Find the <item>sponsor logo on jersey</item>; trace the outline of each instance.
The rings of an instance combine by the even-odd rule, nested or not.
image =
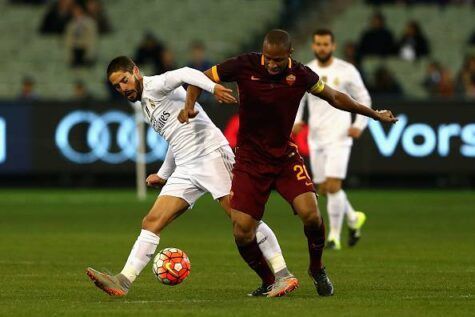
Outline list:
[[[151,119],[151,124],[156,132],[157,132],[161,135],[163,135],[163,131],[162,130],[165,125],[171,114],[169,112],[163,111],[162,112],[158,117],[158,118],[154,116]]]
[[[295,83],[296,79],[296,76],[292,74],[291,74],[286,77],[286,81],[289,86],[291,86]]]

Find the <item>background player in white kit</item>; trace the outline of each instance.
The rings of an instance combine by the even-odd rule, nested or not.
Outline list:
[[[314,183],[318,184],[318,192],[327,196],[327,210],[329,214],[330,229],[327,241],[327,249],[341,249],[340,238],[344,215],[346,215],[349,228],[349,246],[354,246],[360,238],[361,228],[367,216],[361,212],[355,212],[342,188],[342,182],[345,178],[353,140],[359,138],[368,123],[368,118],[358,114],[352,124],[351,114],[332,107],[324,100],[307,93],[302,99],[294,127],[294,133],[298,133],[304,124],[303,119],[304,106],[308,104],[309,114],[309,131],[308,140],[310,152],[310,162]],[[337,90],[347,94],[363,105],[371,107],[371,99],[358,71],[353,65],[333,56],[336,47],[334,35],[329,29],[319,29],[312,34],[312,48],[316,58],[306,65],[319,75],[326,84]]]
[[[231,170],[234,163],[234,155],[225,137],[209,118],[199,104],[195,105],[196,112],[188,124],[183,124],[177,119],[186,102],[186,92],[182,86],[184,84],[194,85],[214,94],[220,102],[236,102],[231,90],[213,82],[201,72],[187,67],[156,76],[142,76],[138,68],[130,58],[121,55],[110,62],[107,72],[108,79],[116,90],[132,102],[141,101],[145,119],[169,144],[169,149],[164,163],[158,173],[150,175],[146,181],[149,186],[164,185],[153,206],[142,222],[142,229],[120,274],[111,275],[88,268],[86,273],[100,289],[113,296],[122,296],[126,295],[132,283],[153,257],[160,240],[160,232],[172,221],[192,206],[198,198],[208,192],[219,202],[228,215],[230,214],[229,196],[231,185]],[[287,268],[274,233],[265,223],[261,222],[258,228],[262,242],[260,248],[274,272],[276,278],[293,278]],[[263,285],[248,295],[253,296],[265,296],[272,285]]]

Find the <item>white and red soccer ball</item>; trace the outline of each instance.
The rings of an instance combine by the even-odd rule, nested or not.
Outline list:
[[[179,249],[175,248],[167,248],[160,251],[155,257],[153,261],[153,272],[159,281],[166,285],[170,285],[171,286],[179,284],[189,275],[191,267],[190,261],[186,253]]]

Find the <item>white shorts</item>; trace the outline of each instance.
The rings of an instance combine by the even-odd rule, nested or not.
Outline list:
[[[313,182],[317,184],[323,183],[328,178],[346,179],[347,169],[351,151],[351,146],[345,145],[329,145],[318,149],[310,151],[310,162],[313,178]]]
[[[229,146],[223,146],[193,162],[177,166],[175,170],[168,179],[166,184],[162,189],[159,195],[167,195],[182,198],[192,207],[195,202],[203,195],[208,192],[212,195],[213,199],[218,199],[229,194],[231,189],[232,176],[231,172],[234,164],[234,154]]]

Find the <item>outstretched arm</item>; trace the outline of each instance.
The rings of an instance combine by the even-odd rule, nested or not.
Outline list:
[[[181,110],[178,116],[178,120],[182,123],[188,123],[190,118],[196,117],[199,112],[194,109],[195,104],[201,93],[202,89],[192,84],[187,87],[187,94],[184,109]],[[237,100],[231,94],[232,90],[225,87],[215,82],[215,80],[212,75],[211,68],[202,74],[215,84],[213,93],[217,100],[221,103],[223,102],[228,103],[237,103]]]
[[[164,84],[162,88],[164,92],[169,92],[175,89],[184,84],[187,84],[196,86],[211,93],[214,93],[216,83],[212,81],[200,71],[193,69],[189,67],[184,67],[171,71],[169,71],[163,74],[164,78]]]
[[[374,119],[383,122],[394,123],[398,121],[389,110],[374,110],[357,102],[347,95],[338,91],[333,89],[319,81],[312,89],[311,92],[314,95],[323,99],[335,108],[353,113],[360,114]]]

